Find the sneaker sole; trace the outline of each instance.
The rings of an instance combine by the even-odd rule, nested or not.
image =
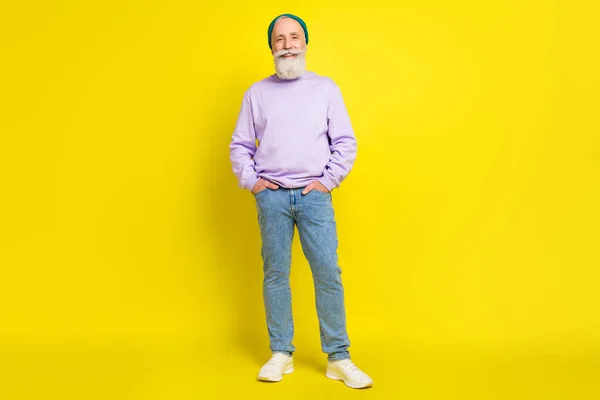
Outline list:
[[[347,379],[346,379],[338,373],[332,370],[327,369],[325,376],[329,378],[335,380],[339,380],[343,381],[345,385],[352,388],[357,389],[372,387],[372,383],[363,384]]]
[[[283,369],[282,374],[281,376],[273,378],[274,377],[262,376],[258,375],[258,380],[268,382],[278,382],[282,380],[284,374],[289,374],[293,372],[294,372],[294,370],[293,365],[288,365]]]

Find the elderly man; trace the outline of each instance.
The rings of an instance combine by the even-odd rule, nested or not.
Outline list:
[[[305,62],[308,40],[308,31],[303,19],[291,14],[282,14],[272,21],[268,29],[268,38],[275,64],[276,73],[252,85],[244,94],[241,109],[230,146],[230,158],[240,186],[251,191],[255,198],[262,243],[262,254],[264,275],[263,294],[272,357],[259,371],[258,380],[279,382],[284,374],[293,372],[293,323],[290,284],[291,249],[295,227],[297,227],[303,251],[310,265],[314,283],[322,349],[328,356],[326,376],[338,380],[353,388],[372,387],[373,380],[351,362],[348,349],[350,342],[347,334],[343,287],[337,253],[338,244],[331,192],[348,176],[356,157],[356,140],[339,88],[331,79],[306,70]]]

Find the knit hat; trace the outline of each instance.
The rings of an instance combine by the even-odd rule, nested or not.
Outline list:
[[[273,19],[269,26],[268,31],[268,39],[269,47],[272,49],[271,39],[272,33],[275,23],[277,19],[283,16],[294,19],[295,20],[300,24],[304,31],[306,42],[307,45],[309,39],[308,34],[307,27],[304,21],[299,17],[292,14],[281,14]]]

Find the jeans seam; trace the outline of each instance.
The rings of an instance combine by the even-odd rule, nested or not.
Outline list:
[[[322,351],[326,353],[327,353],[326,348],[325,340],[322,327],[320,327],[320,335],[322,346]]]

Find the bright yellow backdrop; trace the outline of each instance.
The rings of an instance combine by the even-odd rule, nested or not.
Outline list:
[[[1,62],[0,357],[0,397],[8,399],[186,399],[266,396],[343,398],[360,396],[416,399],[599,398],[600,330],[599,306],[600,226],[599,13],[593,1],[456,1],[396,2],[306,1],[285,6],[273,1],[101,1],[3,1],[0,14]],[[269,356],[262,301],[260,240],[253,197],[236,186],[227,151],[245,88],[273,72],[266,36],[269,21],[283,11],[303,16],[310,30],[308,69],[333,78],[341,87],[360,146],[354,171],[334,194],[352,354],[356,363],[376,380],[373,389],[356,392],[324,377],[325,355],[321,354],[311,275],[296,236],[292,272],[293,307],[296,325],[296,372],[275,386],[254,381],[259,367]]]

